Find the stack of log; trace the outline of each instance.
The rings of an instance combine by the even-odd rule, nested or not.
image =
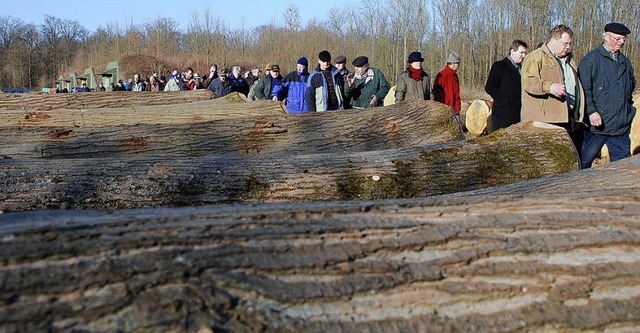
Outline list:
[[[640,211],[635,194],[640,183],[640,162],[636,159],[618,162],[610,167],[569,173],[578,169],[577,154],[564,129],[530,121],[472,140],[465,141],[449,106],[429,101],[406,101],[384,108],[289,115],[283,113],[281,103],[268,101],[247,103],[235,94],[224,98],[167,105],[106,108],[2,110],[0,132],[0,217],[0,299],[0,331],[114,331],[263,332],[450,331],[631,329],[640,325],[637,308],[639,297],[637,216]]]

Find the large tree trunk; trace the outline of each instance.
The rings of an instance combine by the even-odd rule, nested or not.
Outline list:
[[[445,144],[353,153],[338,153],[290,156],[232,158],[228,157],[187,159],[151,158],[41,160],[27,159],[5,160],[0,163],[0,208],[9,211],[34,210],[53,208],[71,208],[78,209],[160,207],[241,202],[268,202],[403,198],[449,193],[500,185],[562,173],[579,169],[577,155],[565,130],[559,127],[526,122],[472,141],[462,141]]]
[[[54,330],[157,332],[177,331],[254,332],[449,332],[574,331],[636,331],[640,329],[640,200],[640,158],[632,158],[600,167],[501,188],[472,193],[409,200],[207,207],[148,210],[35,212],[0,215],[0,240],[1,276],[0,330],[7,332]]]
[[[235,119],[245,117],[254,117],[258,115],[279,115],[284,113],[282,103],[264,100],[247,103],[236,92],[217,99],[190,103],[143,106],[133,106],[121,108],[105,108],[76,110],[70,109],[61,109],[46,111],[20,110],[22,111],[6,110],[0,111],[0,125],[5,126],[28,127],[61,127],[68,128],[97,127],[105,127],[123,125],[150,124],[187,124],[206,121]]]
[[[28,94],[0,94],[0,110],[39,110],[113,108],[135,106],[176,104],[207,100],[215,98],[215,94],[210,91],[205,89],[200,90],[169,92],[111,92],[89,93],[40,94],[38,93]]]
[[[46,158],[143,157],[158,156],[167,157],[232,156],[290,154],[332,153],[387,149],[430,144],[462,139],[462,134],[453,115],[447,106],[429,101],[414,101],[383,108],[311,113],[292,115],[269,112],[256,113],[253,117],[231,117],[206,122],[165,124],[146,124],[100,127],[10,127],[0,127],[0,155],[16,158]],[[242,110],[253,103],[227,104],[237,110]],[[137,120],[137,114],[117,112],[121,116]],[[193,115],[186,112],[182,118],[192,121]]]

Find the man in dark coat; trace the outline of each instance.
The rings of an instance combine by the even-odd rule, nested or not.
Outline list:
[[[608,146],[611,162],[630,156],[630,140],[629,136],[633,119],[636,113],[633,101],[632,94],[636,86],[636,82],[633,69],[630,60],[620,52],[626,41],[630,30],[621,23],[610,23],[605,26],[604,42],[586,55],[579,64],[579,75],[584,87],[588,129],[584,133],[584,139],[581,150],[582,168],[589,168],[604,144]]]
[[[485,87],[485,91],[494,99],[490,125],[488,129],[490,133],[499,129],[508,127],[513,124],[520,122],[521,102],[521,65],[522,61],[526,55],[528,46],[524,41],[517,39],[512,42],[509,51],[509,56],[497,62],[493,63]]]

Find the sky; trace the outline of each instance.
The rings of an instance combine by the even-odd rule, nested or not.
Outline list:
[[[56,1],[38,0],[0,0],[0,16],[13,16],[26,23],[41,24],[45,15],[50,15],[58,18],[78,21],[85,28],[93,32],[100,26],[105,27],[111,23],[117,23],[122,27],[127,26],[132,23],[136,25],[155,21],[158,17],[171,18],[178,22],[180,30],[186,30],[194,12],[199,12],[201,19],[208,8],[215,17],[222,18],[232,30],[242,28],[244,19],[244,27],[248,29],[274,22],[281,27],[283,10],[290,5],[298,7],[303,27],[312,19],[325,20],[331,8],[342,6],[346,4],[352,5],[352,1],[336,0],[325,0],[321,1],[313,0],[300,1],[280,0],[242,0],[236,8],[231,5],[234,1],[206,0],[61,0]]]

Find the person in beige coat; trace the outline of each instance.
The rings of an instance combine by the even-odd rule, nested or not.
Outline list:
[[[577,65],[572,58],[571,49],[573,41],[573,31],[565,25],[559,25],[551,29],[546,43],[532,52],[523,60],[522,71],[522,98],[521,121],[538,121],[550,123],[563,127],[567,130],[576,147],[581,147],[583,135],[584,99],[584,92],[577,73]]]
[[[422,66],[423,59],[420,52],[412,52],[408,58],[408,65],[407,69],[399,74],[396,81],[397,82],[395,94],[395,101],[412,100],[431,100],[431,81],[427,73]]]

